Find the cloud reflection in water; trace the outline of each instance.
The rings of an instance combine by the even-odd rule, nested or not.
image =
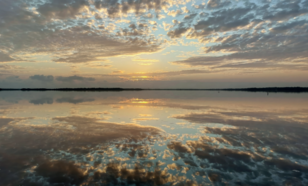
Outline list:
[[[1,185],[96,185],[125,185],[129,184],[142,185],[254,185],[308,185],[308,161],[307,128],[308,124],[307,109],[307,99],[301,99],[301,105],[287,107],[287,101],[298,101],[296,96],[285,95],[285,102],[277,101],[275,97],[269,98],[258,94],[259,98],[255,100],[247,94],[245,98],[234,99],[233,94],[224,93],[226,98],[213,98],[200,95],[194,98],[184,95],[178,95],[174,98],[160,96],[156,97],[149,95],[138,95],[134,98],[123,93],[116,93],[111,100],[108,93],[82,93],[65,101],[50,101],[70,97],[66,95],[59,95],[55,94],[44,97],[48,100],[36,98],[43,101],[35,101],[31,98],[14,103],[2,99],[0,122],[0,167]],[[260,102],[267,102],[269,99],[271,104],[260,106]],[[12,101],[12,96],[7,99]]]

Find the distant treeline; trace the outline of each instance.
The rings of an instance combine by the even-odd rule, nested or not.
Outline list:
[[[0,87],[0,91],[139,91],[143,89],[133,88],[25,88],[17,89],[9,88],[1,89]]]
[[[308,87],[266,87],[264,88],[244,88],[228,89],[221,89],[219,90],[228,91],[241,91],[258,92],[294,92],[298,93],[303,92],[308,92]]]
[[[151,89],[131,88],[23,88],[19,89],[7,88],[0,88],[0,91],[142,91],[146,90],[153,91],[158,91],[162,90],[169,91],[238,91],[259,92],[278,92],[295,93],[308,92],[308,87],[267,87],[263,88],[237,88],[217,89]]]

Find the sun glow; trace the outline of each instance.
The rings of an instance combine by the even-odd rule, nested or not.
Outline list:
[[[156,100],[152,100],[144,99],[132,98],[134,99],[130,99],[122,102],[120,103],[125,103],[140,104],[151,104],[159,102]]]
[[[151,80],[155,80],[159,79],[153,76],[150,76],[142,75],[140,76],[132,76],[130,79],[134,81]]]

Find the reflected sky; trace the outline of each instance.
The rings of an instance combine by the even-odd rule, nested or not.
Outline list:
[[[140,92],[0,92],[0,185],[308,185],[308,180],[308,114],[308,94],[273,94],[244,92],[142,91]]]

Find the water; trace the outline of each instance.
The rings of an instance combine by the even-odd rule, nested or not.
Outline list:
[[[177,91],[148,91],[132,92],[0,92],[0,185],[308,185],[308,94],[264,93],[237,92]]]

